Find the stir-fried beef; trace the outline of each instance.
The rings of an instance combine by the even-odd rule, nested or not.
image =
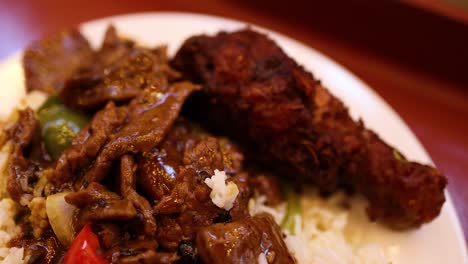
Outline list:
[[[136,217],[138,212],[130,201],[126,199],[122,199],[119,195],[108,190],[103,186],[97,183],[91,182],[88,187],[80,191],[68,194],[65,198],[66,202],[76,206],[80,209],[76,215],[75,230],[80,230],[86,223],[103,220],[130,220]]]
[[[214,169],[220,168],[229,173],[234,174],[241,171],[243,156],[240,151],[227,140],[225,139],[216,140],[215,138],[209,139],[202,144],[195,147],[196,143],[203,139],[209,135],[198,126],[181,118],[173,125],[173,126],[159,146],[148,152],[144,152],[137,158],[139,173],[137,180],[137,185],[151,201],[158,201],[164,196],[169,195],[174,186],[176,176],[180,167],[184,165],[189,165],[196,166],[200,170],[204,166],[209,168],[208,174],[212,173]],[[203,160],[198,160],[200,154],[195,154],[196,151],[202,151],[202,147],[209,147],[207,155],[213,156],[213,160],[209,159]],[[201,164],[206,162],[214,163],[214,167],[208,164]],[[183,154],[187,151],[187,155]]]
[[[175,263],[178,259],[178,255],[174,252],[170,253],[164,252],[157,252],[157,242],[153,240],[135,240],[129,242],[123,243],[110,249],[105,255],[113,263],[132,264],[145,263],[150,264],[155,263],[159,263],[163,264],[168,263]]]
[[[27,240],[23,241],[22,245],[17,245],[23,247],[24,247],[24,255],[29,257],[27,264],[53,264],[58,263],[59,259],[62,257],[63,251],[60,247],[55,237],[47,237],[49,238]]]
[[[189,123],[179,120],[173,126],[159,146],[147,152],[144,152],[137,156],[138,170],[137,185],[144,194],[151,201],[158,201],[163,197],[169,195],[175,184],[176,175],[179,173],[179,167],[183,165],[183,155],[186,145],[194,144],[191,142],[197,139],[197,132],[193,132],[192,126],[189,126]]]
[[[36,178],[35,174],[38,169],[37,165],[29,159],[26,152],[31,143],[32,140],[39,127],[39,121],[36,119],[32,110],[28,108],[28,109],[19,112],[19,119],[8,132],[9,137],[13,143],[13,149],[8,162],[8,172],[7,189],[13,200],[20,201],[22,194],[32,194],[34,188],[30,186],[32,180]]]
[[[122,233],[120,228],[118,224],[111,221],[102,221],[98,223],[94,223],[94,226],[93,226],[96,231],[96,233],[99,237],[101,242],[101,246],[105,249],[109,249],[114,246],[122,242],[122,238],[121,237]]]
[[[190,93],[200,88],[188,82],[182,82],[171,85],[165,90],[166,87],[160,87],[152,86],[143,91],[140,95],[130,102],[129,106],[130,114],[128,122],[117,132],[112,135],[109,142],[104,146],[101,152],[97,157],[92,167],[85,175],[84,180],[88,182],[99,181],[103,178],[110,167],[112,161],[127,153],[132,153],[148,151],[157,146],[169,130],[181,110],[183,103]]]
[[[170,196],[165,197],[156,205],[154,209],[157,214],[158,226],[157,239],[163,247],[169,250],[176,250],[179,243],[184,240],[190,240],[194,239],[196,233],[200,227],[211,225],[216,217],[224,211],[214,205],[210,198],[210,190],[203,181],[205,173],[198,173],[192,168],[181,168],[176,180],[176,184]]]
[[[27,91],[38,90],[43,91],[49,94],[54,94],[60,91],[63,87],[66,81],[76,72],[83,68],[87,68],[92,62],[93,52],[87,40],[81,35],[79,31],[75,29],[63,31],[32,43],[25,51],[23,57],[23,64],[26,80],[26,85]]]
[[[135,189],[136,183],[135,174],[136,170],[136,166],[132,156],[126,155],[121,158],[121,164],[120,168],[121,172],[121,190],[122,196],[132,202],[135,207],[141,214],[144,230],[145,235],[150,237],[154,237],[156,230],[156,221],[153,215],[153,210],[149,202],[143,197],[137,193]]]
[[[216,224],[203,228],[198,232],[196,240],[199,253],[202,260],[206,263],[219,264],[230,263],[258,263],[259,254],[264,254],[268,263],[276,263],[280,264],[291,263],[295,263],[286,246],[282,238],[282,232],[271,216],[267,214],[261,214],[253,217],[248,217],[238,221],[226,224]]]
[[[211,189],[203,182],[207,177],[211,177],[215,169],[224,170],[232,167],[232,160],[241,158],[241,154],[234,151],[235,147],[222,143],[217,139],[200,132],[200,130],[188,124],[184,125],[184,121],[179,121],[174,130],[162,144],[160,148],[151,151],[152,155],[144,154],[140,157],[140,163],[139,177],[143,179],[143,186],[147,181],[149,186],[155,186],[158,192],[150,192],[151,197],[157,202],[154,208],[158,222],[157,240],[166,250],[175,250],[182,241],[190,241],[194,239],[199,228],[210,225],[222,219],[226,220],[237,219],[248,214],[247,206],[248,200],[251,196],[250,189],[246,182],[246,174],[239,173],[228,179],[238,184],[239,194],[230,213],[214,205],[210,197]],[[165,161],[173,161],[172,163],[175,179],[172,179],[164,169],[154,170],[156,164],[160,164],[161,157]],[[170,141],[172,149],[163,149]],[[158,185],[159,181],[163,184]]]
[[[171,71],[167,64],[167,60],[164,48],[154,49],[150,49],[137,46],[133,41],[121,39],[117,35],[114,28],[110,27],[107,32],[102,48],[96,53],[95,58],[96,62],[87,69],[75,74],[66,84],[60,95],[63,101],[68,105],[74,108],[87,110],[88,109],[96,109],[110,101],[119,102],[125,102],[137,96],[141,90],[156,83],[167,85],[167,81],[168,77],[173,78],[177,77],[177,72]]]
[[[78,171],[87,168],[94,160],[103,146],[107,143],[111,134],[119,128],[124,123],[127,116],[127,109],[124,107],[116,107],[113,102],[109,102],[106,107],[95,114],[89,125],[82,129],[78,135],[74,139],[70,148],[63,152],[57,162],[53,176],[50,180],[58,184],[62,184],[73,179],[74,173],[82,173]]]
[[[324,191],[333,191],[339,187],[352,188],[364,194],[370,201],[368,212],[371,219],[383,221],[397,228],[414,227],[430,221],[438,215],[445,199],[443,190],[446,184],[446,178],[434,168],[407,161],[394,154],[394,149],[385,143],[374,133],[364,127],[362,123],[353,121],[343,103],[323,87],[320,82],[291,59],[271,40],[264,35],[248,29],[231,33],[221,33],[214,37],[202,36],[193,37],[186,41],[173,60],[173,65],[190,79],[204,84],[204,91],[194,95],[188,105],[186,113],[215,130],[242,142],[250,158],[292,180],[292,175],[298,180],[316,185]]]

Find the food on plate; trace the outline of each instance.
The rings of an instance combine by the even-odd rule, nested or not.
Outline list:
[[[78,30],[69,30],[47,37],[30,45],[24,53],[23,60],[28,94],[9,118],[1,122],[0,141],[0,260],[6,263],[321,263],[387,263],[393,259],[391,252],[377,245],[354,241],[345,231],[352,198],[341,190],[362,192],[371,201],[370,214],[372,220],[381,220],[395,227],[413,227],[429,221],[437,215],[443,202],[444,177],[432,168],[407,161],[374,134],[350,119],[344,106],[264,35],[249,30],[221,34],[216,37],[194,37],[188,40],[171,63],[163,46],[152,48],[140,46],[132,40],[119,36],[112,25],[106,32],[101,47],[94,50]],[[303,189],[298,188],[298,182],[307,183]]]
[[[438,215],[445,200],[444,192],[447,180],[436,168],[409,161],[395,149],[384,142],[373,132],[365,128],[361,121],[354,121],[341,101],[330,93],[318,80],[285,54],[278,45],[261,33],[248,29],[230,33],[222,32],[215,36],[194,36],[187,40],[175,56],[172,65],[189,79],[204,86],[202,92],[196,93],[186,105],[187,114],[208,127],[241,143],[250,159],[272,169],[284,178],[313,184],[325,192],[330,192],[343,188],[362,193],[369,201],[368,214],[371,220],[383,221],[396,228],[417,227],[432,220]]]

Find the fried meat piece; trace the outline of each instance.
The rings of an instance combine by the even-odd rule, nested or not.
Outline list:
[[[332,95],[321,83],[285,54],[274,42],[264,35],[248,29],[230,33],[222,32],[213,37],[203,35],[190,38],[185,42],[172,61],[172,65],[190,79],[204,85],[203,91],[193,95],[185,106],[185,114],[198,120],[219,133],[230,136],[242,144],[249,155],[249,160],[259,163],[288,179],[316,185],[323,191],[330,192],[340,188],[352,189],[362,193],[369,199],[368,215],[371,219],[385,222],[395,228],[416,227],[433,219],[438,215],[445,200],[444,193],[446,178],[434,168],[408,161],[393,148],[385,143],[373,132],[365,128],[361,121],[354,121],[341,101]]]

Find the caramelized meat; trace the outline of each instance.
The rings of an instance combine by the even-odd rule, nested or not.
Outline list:
[[[58,160],[53,179],[51,181],[61,184],[80,174],[85,173],[83,183],[103,180],[113,161],[127,153],[135,153],[141,151],[148,151],[157,145],[165,135],[178,115],[187,96],[198,87],[186,82],[172,84],[168,87],[154,86],[149,87],[140,93],[138,97],[134,98],[128,106],[117,107],[111,102],[102,110],[96,113],[90,124],[82,130],[74,140],[71,148],[65,151]],[[86,173],[78,170],[88,169],[88,165],[92,165]]]
[[[150,49],[137,46],[133,41],[122,39],[118,37],[114,27],[109,27],[106,34],[102,47],[95,55],[95,63],[87,69],[74,74],[72,78],[68,80],[60,95],[62,99],[67,105],[77,109],[88,110],[96,109],[105,105],[108,101],[121,102],[125,102],[137,96],[142,89],[154,84],[167,85],[167,78],[173,78],[177,77],[177,73],[171,70],[167,65],[167,60],[164,48]]]
[[[214,169],[220,169],[232,174],[240,173],[243,156],[241,152],[233,145],[223,138],[219,140],[210,136],[206,132],[196,125],[180,117],[173,126],[159,146],[148,152],[144,152],[137,157],[138,165],[138,175],[137,182],[138,186],[146,196],[152,201],[158,201],[163,197],[169,195],[175,184],[176,177],[179,172],[179,168],[188,165],[194,167],[198,170],[206,169],[205,173],[212,175]]]
[[[8,132],[9,137],[13,143],[13,150],[8,161],[8,172],[7,189],[13,200],[20,201],[22,194],[32,194],[33,190],[32,183],[36,177],[35,173],[40,168],[30,160],[26,152],[32,141],[35,133],[38,131],[39,123],[32,110],[28,108],[28,109],[19,112],[19,118],[16,123]]]
[[[127,199],[123,199],[118,195],[108,190],[103,186],[97,183],[93,182],[86,188],[80,191],[68,194],[65,198],[67,203],[77,206],[79,209],[76,216],[76,220],[74,224],[74,229],[79,230],[87,223],[104,220],[130,220],[136,217],[138,212],[131,202]]]
[[[178,258],[175,253],[164,253],[156,252],[157,248],[157,242],[153,240],[134,240],[128,242],[122,243],[112,248],[106,252],[106,257],[113,263],[129,263],[127,264],[136,263],[174,263]]]
[[[80,33],[77,29],[72,29],[54,34],[32,43],[25,51],[23,57],[23,64],[25,75],[27,91],[38,90],[45,92],[49,94],[54,94],[60,91],[63,87],[67,79],[82,68],[88,67],[92,62],[93,52],[88,42]]]
[[[26,240],[21,245],[24,249],[24,259],[28,259],[28,264],[54,264],[59,262],[59,260],[63,253],[63,249],[60,248],[58,243],[55,237],[48,237],[50,238]]]
[[[101,242],[101,244],[104,249],[108,249],[120,243],[121,243],[121,237],[122,233],[117,223],[112,223],[112,221],[108,221],[106,222],[94,223],[94,229],[97,230],[96,233],[99,237]]]
[[[175,184],[176,175],[179,173],[178,168],[183,165],[183,155],[186,145],[192,144],[197,137],[189,123],[178,120],[158,147],[146,152],[144,152],[137,156],[138,170],[137,185],[150,201],[158,201],[163,197],[169,195]]]
[[[142,164],[139,173],[144,182],[149,182],[147,186],[155,186],[158,192],[149,192],[157,203],[154,208],[158,222],[157,240],[165,250],[176,250],[182,241],[190,241],[194,239],[197,231],[202,227],[212,225],[214,222],[236,220],[248,214],[247,205],[251,195],[249,186],[245,184],[247,175],[233,169],[236,174],[228,179],[238,184],[239,192],[233,207],[229,212],[219,208],[213,203],[210,197],[211,189],[203,182],[207,177],[211,177],[216,169],[221,170],[232,169],[232,160],[240,158],[241,154],[235,151],[234,147],[225,144],[183,121],[179,121],[173,130],[157,150],[153,150],[154,155],[143,155],[139,163]],[[167,154],[163,157],[164,161],[176,161],[171,163],[174,168],[174,180],[168,180],[167,172],[163,171],[153,170],[155,164],[159,164],[158,155],[163,152]],[[163,149],[170,142],[173,149]],[[159,181],[165,183],[158,186]]]
[[[287,248],[282,238],[282,232],[271,216],[267,214],[261,214],[253,217],[226,224],[215,224],[201,229],[198,233],[196,238],[197,246],[201,259],[206,263],[219,264],[232,263],[258,263],[258,258],[261,253],[265,255],[267,262],[273,264],[275,263],[280,264],[295,263],[295,261],[289,253]]]
[[[178,116],[184,102],[189,95],[200,87],[187,82],[182,82],[173,84],[168,87],[154,86],[149,87],[143,91],[140,95],[130,102],[128,122],[118,131],[112,135],[109,141],[103,148],[97,157],[93,165],[84,177],[84,181],[90,182],[102,180],[109,169],[112,161],[127,153],[132,153],[149,151],[159,144],[160,142],[167,133]]]
[[[177,176],[175,186],[170,195],[165,197],[156,205],[154,209],[157,214],[157,218],[159,224],[156,238],[165,249],[170,250],[176,250],[180,242],[184,240],[191,240],[195,238],[195,235],[199,228],[213,224],[213,219],[217,217],[223,210],[214,205],[210,198],[210,193],[211,189],[203,182],[204,178],[204,173],[197,173],[193,168],[183,168]]]
[[[109,102],[105,108],[96,113],[90,123],[85,128],[84,127],[74,139],[70,148],[64,151],[58,160],[53,177],[49,180],[58,184],[62,184],[73,179],[74,173],[80,173],[79,171],[87,168],[94,160],[103,146],[107,143],[111,134],[124,123],[128,113],[127,109],[124,107],[116,107],[113,102]]]
[[[121,190],[122,196],[132,202],[135,207],[141,214],[142,221],[143,225],[144,234],[150,237],[154,237],[156,230],[156,221],[153,215],[153,210],[149,202],[143,197],[137,193],[135,189],[136,181],[135,176],[136,166],[132,156],[128,155],[124,155],[121,159],[121,164],[120,168],[121,172]]]
[[[443,191],[446,185],[446,178],[434,168],[405,160],[394,154],[394,149],[382,141],[376,134],[365,128],[361,122],[356,122],[349,116],[347,108],[312,76],[290,58],[271,40],[259,33],[247,29],[231,33],[221,33],[214,37],[198,36],[188,39],[176,55],[172,65],[190,79],[204,85],[203,91],[193,96],[187,105],[186,114],[220,133],[231,136],[243,144],[250,159],[281,174],[286,178],[314,184],[327,192],[343,187],[356,190],[364,194],[370,202],[368,213],[371,219],[386,222],[397,228],[415,227],[432,220],[438,215],[445,200]]]

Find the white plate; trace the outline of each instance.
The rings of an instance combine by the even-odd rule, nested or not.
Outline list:
[[[399,149],[412,160],[429,164],[433,164],[430,158],[414,135],[389,105],[364,83],[337,63],[315,50],[287,37],[260,27],[254,28],[266,32],[291,56],[322,80],[325,85],[349,107],[353,116],[362,118],[367,126],[375,131],[385,140]],[[162,44],[168,44],[171,56],[186,38],[194,34],[207,33],[214,33],[220,30],[233,30],[244,27],[247,23],[216,17],[183,13],[147,13],[119,16],[102,19],[86,23],[81,26],[82,31],[95,47],[99,44],[106,28],[109,23],[114,24],[121,33],[149,45]],[[365,228],[367,238],[387,246],[399,246],[400,252],[397,262],[402,264],[411,263],[451,263],[468,263],[466,247],[460,225],[450,198],[446,192],[447,200],[439,217],[432,222],[419,229],[405,232],[394,232],[376,224],[370,223],[360,227]],[[23,76],[20,61],[20,54],[18,53],[0,65],[0,83],[2,87],[0,91],[0,116],[7,114],[24,93]]]

